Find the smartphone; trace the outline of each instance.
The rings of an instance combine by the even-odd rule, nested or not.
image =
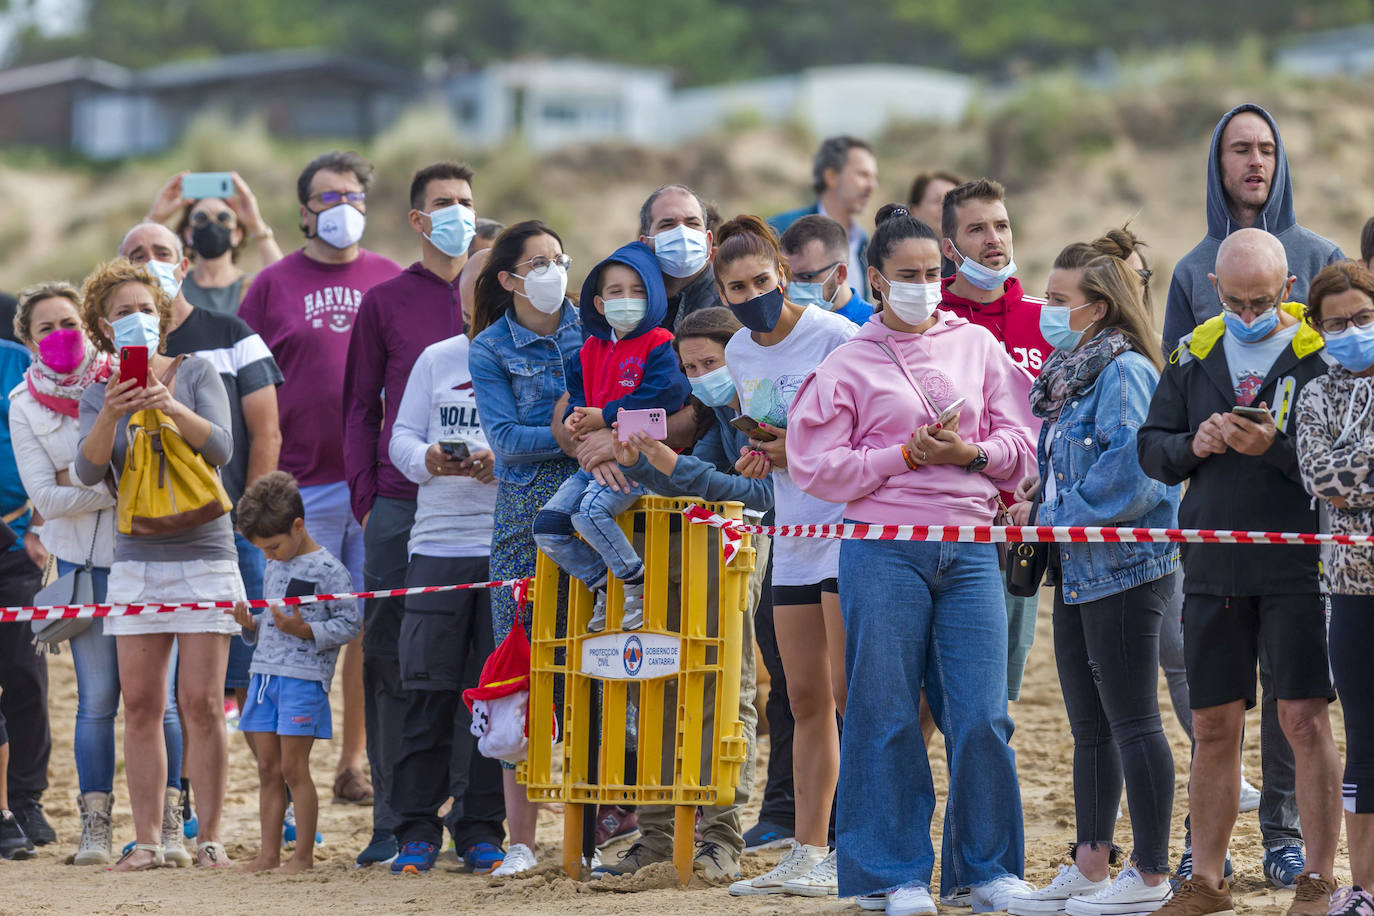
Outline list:
[[[182,177],[182,197],[192,199],[215,198],[232,198],[235,193],[232,172],[207,172],[205,173],[189,173]]]
[[[775,441],[777,437],[773,434],[761,428],[756,420],[747,415],[741,415],[730,420],[730,425],[734,428],[749,435],[750,437],[762,442],[770,442]]]
[[[635,433],[645,432],[652,438],[662,441],[666,439],[668,434],[665,410],[660,408],[650,408],[638,410],[620,410],[617,415],[616,425],[618,440],[623,443],[628,442]]]
[[[943,427],[954,421],[959,414],[960,410],[966,401],[966,398],[961,397],[948,406],[945,410],[941,412],[938,418],[938,423]]]
[[[121,348],[119,374],[121,381],[133,378],[138,380],[137,387],[146,388],[148,376],[148,362],[149,352],[146,346],[127,346]]]
[[[470,458],[470,449],[468,444],[465,440],[457,439],[440,439],[438,442],[444,455],[450,460],[462,461]]]
[[[1230,410],[1236,415],[1257,423],[1264,423],[1271,416],[1267,410],[1262,408],[1237,405]]]

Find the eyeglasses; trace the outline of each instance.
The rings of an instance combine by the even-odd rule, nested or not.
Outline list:
[[[551,266],[556,266],[565,271],[569,270],[572,262],[571,258],[565,254],[561,254],[553,258],[538,256],[518,263],[513,266],[518,267],[527,264],[531,265],[531,272],[545,270]]]
[[[1282,292],[1270,300],[1259,300],[1247,303],[1224,295],[1218,290],[1222,311],[1241,318],[1248,314],[1252,320],[1278,307],[1282,300]]]
[[[213,219],[220,224],[232,228],[235,224],[235,218],[234,213],[230,210],[222,210],[213,215]],[[190,224],[194,227],[198,227],[206,225],[210,222],[212,218],[208,212],[202,210],[191,213]]]
[[[366,193],[361,191],[354,192],[352,191],[344,192],[332,191],[323,191],[311,196],[311,200],[316,200],[325,205],[332,207],[344,202],[357,206],[364,203],[366,199]]]
[[[1363,329],[1374,324],[1374,310],[1365,309],[1352,316],[1344,316],[1325,318],[1320,320],[1317,325],[1324,334],[1334,335],[1342,333],[1352,326],[1359,329]]]
[[[836,261],[816,270],[804,273],[800,272],[794,273],[793,278],[798,281],[803,282],[813,282],[821,278],[827,278],[829,273],[835,269],[843,261]]]

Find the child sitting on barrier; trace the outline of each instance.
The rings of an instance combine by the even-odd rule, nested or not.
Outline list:
[[[281,607],[276,605],[254,613],[242,601],[235,606],[234,618],[242,627],[245,642],[258,644],[251,666],[247,699],[238,726],[240,731],[257,734],[255,744],[260,780],[261,849],[257,858],[244,868],[252,872],[280,868],[289,875],[312,869],[319,800],[310,774],[309,757],[315,738],[332,738],[330,687],[339,649],[359,634],[362,624],[359,608],[352,598]],[[263,592],[267,599],[351,592],[352,578],[343,563],[313,540],[305,527],[303,503],[294,478],[279,470],[263,476],[251,486],[238,503],[238,528],[267,558]],[[296,848],[291,860],[281,867],[280,850],[289,791],[297,822]]]
[[[584,282],[580,303],[582,323],[590,334],[568,380],[569,406],[563,424],[575,436],[615,426],[621,410],[660,408],[670,414],[681,408],[691,390],[672,346],[672,333],[660,327],[668,308],[660,267],[651,248],[636,241],[620,248],[591,272]],[[586,469],[568,479],[533,520],[535,543],[567,573],[585,583],[596,595],[589,633],[605,629],[607,576],[613,572],[624,584],[624,630],[639,629],[643,624],[644,564],[614,519],[646,491],[636,483],[623,493],[598,483]]]

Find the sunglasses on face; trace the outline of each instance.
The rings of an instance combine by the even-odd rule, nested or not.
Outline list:
[[[197,211],[191,214],[190,222],[193,227],[199,227],[208,224],[212,219],[222,225],[231,228],[235,227],[235,216],[231,210],[223,210],[216,213],[213,217],[206,211]]]
[[[356,206],[365,203],[366,193],[361,191],[350,191],[346,192],[336,191],[324,191],[311,196],[311,200],[316,200],[325,205],[331,207],[345,202]]]

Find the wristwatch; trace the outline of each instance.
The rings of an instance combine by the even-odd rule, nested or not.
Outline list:
[[[977,455],[964,469],[968,472],[981,472],[986,468],[989,462],[988,456],[981,446],[976,446],[977,450]]]

